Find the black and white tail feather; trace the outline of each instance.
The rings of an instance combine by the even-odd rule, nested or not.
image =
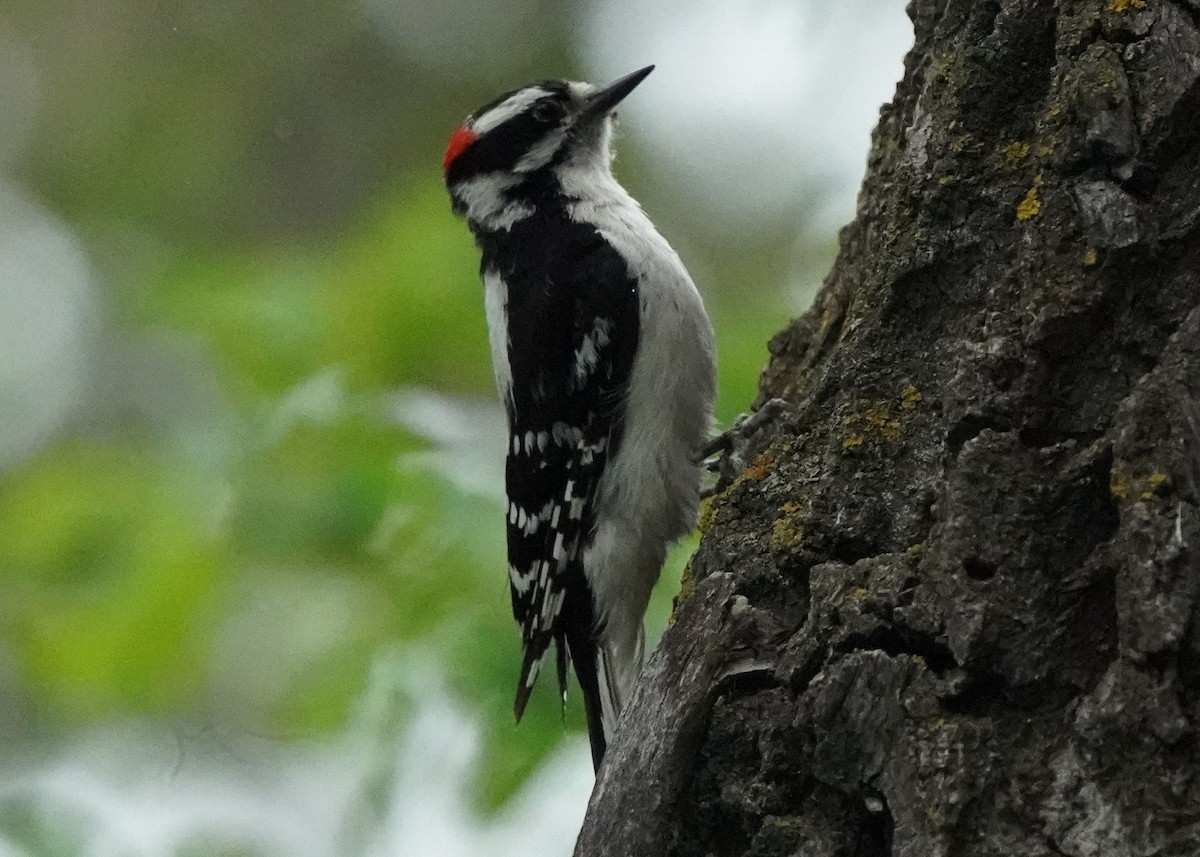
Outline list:
[[[555,644],[556,674],[564,698],[571,664],[582,689],[594,764],[598,767],[619,714],[640,672],[644,643],[642,617],[669,543],[687,533],[694,524],[701,472],[696,457],[708,438],[715,384],[712,332],[699,295],[678,257],[611,173],[610,116],[615,105],[649,74],[651,66],[603,88],[566,81],[540,81],[505,94],[476,111],[452,136],[443,166],[454,209],[467,218],[482,254],[481,272],[496,381],[508,418],[510,435],[506,461],[507,541],[512,612],[521,629],[523,656],[513,712],[520,719],[551,643]]]

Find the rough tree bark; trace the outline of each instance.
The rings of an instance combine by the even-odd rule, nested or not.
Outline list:
[[[676,620],[653,657],[600,774],[576,855],[898,855],[906,857],[949,855],[1195,855],[1200,853],[1200,607],[1200,2],[1190,0],[913,0],[916,41],[894,101],[882,110],[855,221],[841,235],[841,254],[812,310],[774,338],[760,398],[782,396],[791,408],[765,449],[713,503]]]

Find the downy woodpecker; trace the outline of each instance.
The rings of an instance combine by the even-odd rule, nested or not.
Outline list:
[[[643,615],[669,545],[695,526],[701,469],[696,457],[708,438],[715,387],[713,334],[702,300],[678,256],[610,171],[613,109],[654,69],[651,65],[602,88],[578,82],[545,79],[504,94],[473,112],[451,136],[442,166],[455,213],[466,217],[482,255],[481,273],[496,385],[506,410],[510,435],[506,463],[508,568],[513,614],[521,628],[524,654],[513,708],[519,721],[551,641],[555,642],[557,678],[565,700],[568,663],[573,662],[583,695],[594,764],[598,767],[622,705],[630,694],[643,663]]]

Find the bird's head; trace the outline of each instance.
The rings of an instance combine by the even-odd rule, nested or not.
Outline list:
[[[495,214],[503,198],[511,200],[521,187],[543,181],[557,169],[609,171],[611,119],[615,108],[655,67],[650,65],[603,87],[577,82],[554,80],[537,81],[499,96],[472,113],[450,137],[443,163],[444,175],[456,212],[476,221],[483,214]]]

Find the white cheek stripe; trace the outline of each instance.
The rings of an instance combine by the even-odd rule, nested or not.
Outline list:
[[[519,160],[512,170],[517,173],[526,173],[534,171],[546,165],[550,161],[565,142],[567,129],[559,128],[547,134]]]
[[[536,101],[550,94],[547,90],[540,87],[530,87],[516,93],[481,116],[474,119],[470,124],[470,129],[479,136],[485,134],[528,109]]]
[[[526,203],[510,199],[507,192],[520,182],[518,177],[498,172],[490,172],[459,182],[452,191],[456,199],[464,208],[468,219],[495,231],[511,229],[513,225],[533,214],[533,208]]]

